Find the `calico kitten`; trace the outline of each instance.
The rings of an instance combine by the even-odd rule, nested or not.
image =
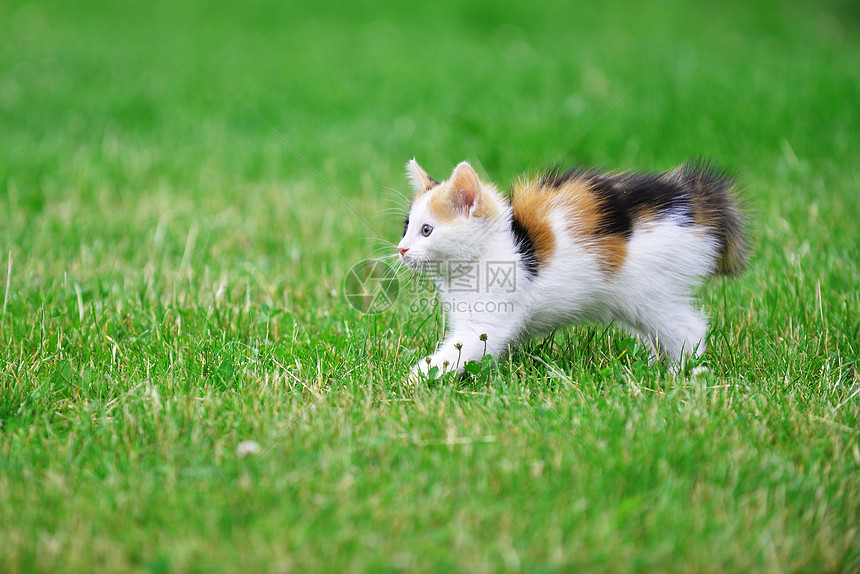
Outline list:
[[[707,318],[694,304],[694,292],[708,276],[739,273],[745,266],[747,250],[744,220],[733,192],[733,178],[703,162],[687,163],[668,173],[610,173],[594,170],[551,171],[516,183],[508,199],[494,185],[481,182],[469,163],[460,163],[446,182],[436,182],[412,159],[407,165],[407,174],[415,191],[399,248],[401,261],[413,269],[431,273],[449,318],[449,334],[432,355],[414,366],[413,377],[432,368],[462,372],[466,362],[505,352],[513,342],[575,322],[615,323],[647,343],[655,358],[665,358],[676,368],[687,356],[704,352]]]

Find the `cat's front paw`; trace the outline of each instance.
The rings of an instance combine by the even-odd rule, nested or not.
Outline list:
[[[425,358],[418,362],[411,370],[407,380],[410,384],[415,385],[421,382],[429,380],[434,380],[447,372],[456,371],[456,366],[452,365],[448,360],[435,356]]]
[[[420,362],[411,369],[407,377],[407,384],[412,387],[416,387],[423,381],[427,379],[428,375],[427,369],[422,369],[422,364],[426,362],[423,360]]]

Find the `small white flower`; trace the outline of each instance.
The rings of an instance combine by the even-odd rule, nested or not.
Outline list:
[[[693,378],[701,377],[709,373],[710,373],[710,369],[706,366],[698,366],[693,369],[691,374]]]
[[[240,458],[244,458],[253,455],[259,454],[261,450],[260,445],[256,441],[250,440],[244,440],[237,445],[236,452],[236,456]]]

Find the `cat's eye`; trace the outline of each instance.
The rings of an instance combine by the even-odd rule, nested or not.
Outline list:
[[[429,224],[425,224],[422,228],[421,231],[422,235],[426,237],[430,235],[433,231],[433,227]]]

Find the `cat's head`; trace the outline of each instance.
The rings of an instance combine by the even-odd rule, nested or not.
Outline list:
[[[398,246],[401,259],[409,266],[418,269],[424,268],[433,263],[448,261],[469,261],[475,259],[488,233],[502,217],[505,204],[495,188],[489,184],[482,184],[473,168],[465,161],[457,166],[448,180],[441,182],[434,181],[413,158],[406,166],[408,177],[415,192],[410,208],[403,236]]]

